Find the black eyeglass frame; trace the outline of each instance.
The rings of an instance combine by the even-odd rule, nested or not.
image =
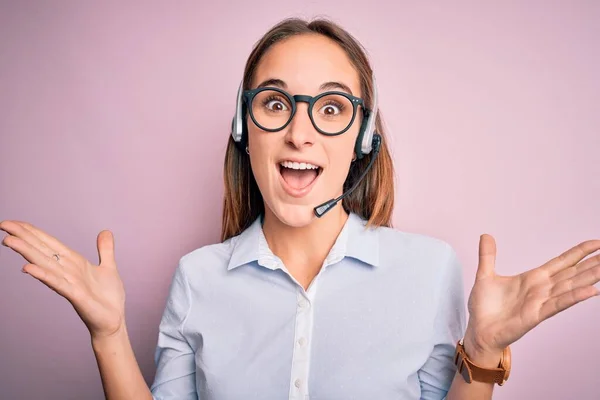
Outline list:
[[[363,99],[349,94],[345,92],[337,91],[329,91],[321,93],[317,96],[301,95],[292,95],[277,87],[262,87],[254,89],[246,90],[243,93],[243,98],[249,112],[251,118],[255,125],[261,129],[268,132],[276,132],[285,128],[292,120],[297,110],[296,103],[301,102],[309,103],[307,111],[313,127],[320,133],[327,136],[335,136],[340,135],[347,131],[353,124],[356,117],[358,105],[362,107],[363,113],[365,119],[371,111],[365,108]],[[348,126],[341,131],[336,133],[332,133],[326,132],[320,129],[315,122],[312,114],[312,110],[315,103],[321,98],[329,95],[339,95],[348,99],[353,106],[353,114]],[[292,107],[292,111],[288,120],[284,125],[276,129],[272,129],[266,128],[257,122],[253,114],[252,107],[252,103],[256,95],[266,90],[275,91],[286,97],[289,101]]]

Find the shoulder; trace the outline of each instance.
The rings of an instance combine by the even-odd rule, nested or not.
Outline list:
[[[384,227],[375,228],[378,232],[380,246],[383,252],[390,253],[390,255],[397,254],[402,254],[407,257],[424,257],[428,259],[434,258],[437,259],[447,259],[453,255],[454,250],[448,242],[442,239],[432,236],[420,233],[404,231],[396,228]]]
[[[394,269],[398,268],[413,271],[428,280],[437,281],[441,275],[460,272],[460,267],[455,249],[445,240],[425,234],[405,231],[396,228],[384,227],[377,227],[379,242],[380,260]]]
[[[185,254],[180,258],[178,267],[181,271],[188,279],[200,273],[205,274],[207,273],[226,270],[239,236],[228,239],[223,242],[204,245]]]
[[[399,283],[406,292],[410,294],[413,303],[417,303],[423,312],[431,311],[432,316],[435,308],[446,302],[459,310],[464,300],[464,278],[462,266],[455,250],[447,241],[436,237],[424,234],[404,231],[392,228],[380,227],[379,231],[380,250],[382,263],[393,279]]]

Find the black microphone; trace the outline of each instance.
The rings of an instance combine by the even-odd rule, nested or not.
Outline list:
[[[332,199],[314,208],[315,215],[319,218],[323,216],[327,212],[331,209],[341,200],[350,194],[354,190],[358,187],[359,184],[364,178],[372,166],[380,150],[381,138],[380,134],[374,133],[372,145],[373,147],[373,153],[370,161],[368,165],[352,187],[345,192],[340,196],[338,198]]]

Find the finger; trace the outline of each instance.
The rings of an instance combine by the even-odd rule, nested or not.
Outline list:
[[[480,235],[479,248],[479,262],[477,271],[476,276],[477,279],[481,279],[487,277],[495,275],[496,245],[494,238],[490,235],[486,234]]]
[[[571,278],[583,272],[600,264],[600,254],[589,258],[577,264],[572,267],[564,269],[552,276],[551,279],[554,283],[557,283]]]
[[[3,221],[0,225],[0,229],[5,230],[3,224],[12,222],[17,224],[28,230],[36,236],[50,248],[54,250],[57,253],[74,258],[75,258],[79,255],[57,239],[38,228],[31,224],[23,221]],[[9,227],[13,224],[7,224],[7,227]]]
[[[573,290],[558,296],[548,299],[542,306],[540,310],[540,321],[542,321],[553,316],[558,313],[565,310],[578,303],[596,295],[600,294],[600,291],[593,286],[585,286]]]
[[[573,266],[579,262],[588,255],[600,249],[600,240],[589,240],[580,243],[544,264],[541,268],[546,270],[549,274],[550,277],[566,268]]]
[[[47,245],[47,247],[53,250],[51,256],[57,252],[61,257],[60,264],[65,265],[69,259],[73,264],[77,266],[82,265],[86,262],[85,258],[78,253],[67,246],[57,239],[38,228],[27,222],[21,221],[16,221]]]
[[[60,295],[68,299],[71,297],[71,286],[67,279],[61,279],[57,272],[58,270],[53,270],[50,268],[44,268],[32,263],[24,265],[22,271],[32,276]]]
[[[110,267],[116,268],[116,264],[114,256],[114,238],[112,232],[107,230],[103,230],[98,234],[97,239],[97,246],[99,257],[100,265]]]
[[[55,259],[48,256],[39,251],[39,250],[21,238],[9,235],[3,239],[3,244],[21,254],[28,262],[44,268],[52,268],[59,269],[63,267],[63,265],[59,264]]]
[[[551,296],[559,296],[565,293],[581,287],[593,285],[600,281],[600,265],[596,265],[593,267],[581,272],[573,277],[574,278],[564,280],[558,283],[553,287],[551,292]]]
[[[22,239],[37,249],[46,256],[50,257],[56,252],[50,248],[41,240],[35,235],[18,222],[14,221],[3,221],[3,229],[11,235],[18,237]]]

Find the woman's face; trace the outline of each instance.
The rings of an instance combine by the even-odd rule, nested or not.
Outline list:
[[[271,212],[282,222],[290,226],[299,227],[307,225],[315,218],[313,208],[341,194],[354,152],[354,146],[362,119],[362,110],[358,107],[355,119],[351,127],[341,135],[327,136],[318,132],[312,124],[307,111],[308,103],[298,102],[296,112],[291,122],[281,131],[269,132],[257,127],[248,114],[249,150],[252,170],[264,200],[266,212]],[[262,58],[255,72],[251,88],[262,86],[279,87],[293,96],[298,94],[314,96],[326,91],[342,91],[361,98],[359,75],[341,47],[330,39],[316,33],[291,37],[272,46]],[[287,106],[276,97],[262,97],[259,105],[268,113],[278,112]],[[313,114],[321,113],[326,118],[340,111],[337,104],[326,103],[314,107]],[[309,165],[303,166],[302,162],[320,167],[314,170]],[[259,104],[258,96],[253,102]]]

